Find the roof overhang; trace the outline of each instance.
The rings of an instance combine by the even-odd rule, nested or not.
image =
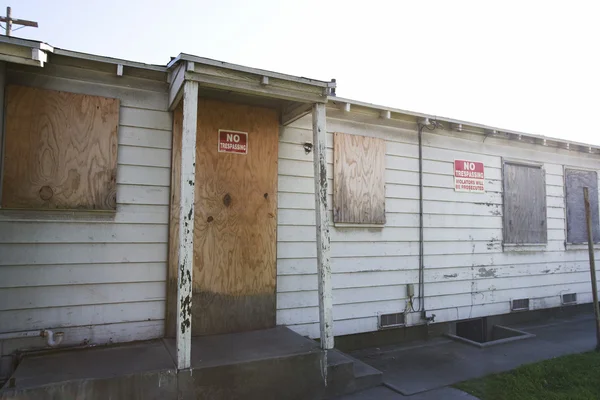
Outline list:
[[[54,48],[46,43],[18,38],[5,36],[1,35],[0,38],[0,61],[43,67],[48,58],[48,53],[54,52]]]
[[[181,53],[166,66],[170,69],[170,92],[169,99],[170,107],[174,108],[180,100],[183,82],[187,80],[198,82],[200,87],[275,99],[293,102],[293,105],[309,103],[326,103],[336,82],[329,82],[300,77],[247,67]]]
[[[600,146],[598,146],[539,135],[499,128],[482,124],[399,109],[377,105],[339,97],[330,96],[328,104],[328,117],[354,119],[360,122],[367,122],[387,126],[397,126],[408,123],[422,123],[426,120],[434,120],[443,124],[447,131],[463,132],[474,134],[480,134],[486,137],[491,137],[508,139],[531,143],[539,145],[596,154],[600,154]]]

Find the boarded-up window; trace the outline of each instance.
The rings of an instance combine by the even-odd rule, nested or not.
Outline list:
[[[587,231],[587,227],[583,194],[583,188],[588,187],[592,221],[593,242],[598,243],[600,240],[600,226],[598,198],[598,180],[596,171],[587,171],[571,169],[565,169],[565,176],[566,196],[567,218],[567,242],[574,244],[588,243]]]
[[[504,162],[504,242],[508,244],[538,244],[547,242],[546,203],[546,196],[544,172],[540,166],[526,165]]]
[[[340,133],[334,133],[334,222],[338,223],[359,224],[385,224],[385,141],[381,139]]]
[[[116,205],[117,133],[119,117],[119,100],[108,98],[17,86],[10,86],[6,88],[5,144],[2,183],[2,208],[115,210]]]

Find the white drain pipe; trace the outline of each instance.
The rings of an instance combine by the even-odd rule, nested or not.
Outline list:
[[[43,330],[40,335],[43,337],[46,337],[46,341],[47,345],[51,347],[55,347],[59,345],[62,341],[64,336],[64,332],[58,332],[54,333],[52,330]]]
[[[0,340],[7,340],[24,338],[29,337],[45,337],[47,346],[51,347],[55,347],[59,345],[62,341],[64,336],[64,332],[54,332],[51,330],[38,330],[34,331],[25,331],[4,333],[0,333]]]

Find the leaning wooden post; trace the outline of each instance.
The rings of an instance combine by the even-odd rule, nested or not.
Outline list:
[[[590,206],[588,188],[583,187],[587,229],[589,257],[591,279],[593,300],[596,323],[596,332],[597,340],[596,351],[600,351],[600,306],[598,300],[598,293],[596,276],[595,263],[594,244],[592,230],[591,208]]]
[[[315,201],[316,223],[317,257],[318,286],[319,300],[320,342],[322,350],[333,349],[334,345],[332,309],[332,289],[331,278],[330,245],[329,223],[327,201],[327,174],[326,151],[326,115],[325,104],[319,103],[313,105],[313,145],[314,167]]]
[[[176,330],[177,366],[179,370],[190,368],[191,364],[192,300],[193,250],[194,225],[195,173],[196,142],[198,96],[198,82],[186,81],[184,85],[183,96],[183,112],[181,158],[180,189],[179,240],[177,299],[177,323]]]

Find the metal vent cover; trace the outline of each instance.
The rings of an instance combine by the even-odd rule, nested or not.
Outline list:
[[[511,302],[511,310],[514,311],[518,311],[529,310],[530,308],[530,302],[528,298],[524,299],[513,299]]]
[[[562,304],[565,305],[576,304],[577,302],[577,294],[575,293],[570,293],[568,294],[563,294],[562,297]]]
[[[405,322],[405,313],[392,313],[388,314],[379,314],[379,328],[382,329],[395,327],[404,326]]]

